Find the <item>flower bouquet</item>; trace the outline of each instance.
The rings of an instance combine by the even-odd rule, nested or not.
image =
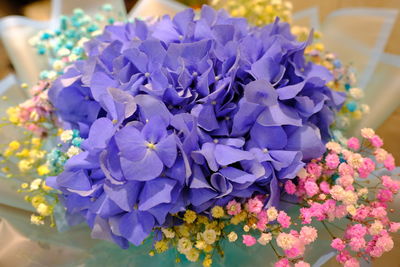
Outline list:
[[[303,40],[292,33],[289,24],[276,19],[266,26],[253,26],[244,19],[231,17],[225,11],[203,6],[197,18],[193,9],[188,9],[171,18],[166,16],[154,21],[110,22],[103,31],[98,31],[85,42],[77,42],[86,50],[66,48],[59,55],[70,60],[58,61],[59,74],[43,78],[52,80],[42,88],[51,104],[45,117],[62,128],[57,135],[60,144],[50,150],[39,174],[48,177],[23,186],[23,191],[41,194],[27,198],[38,209],[31,222],[42,225],[47,217],[53,217],[55,207],[61,207],[69,224],[73,225],[84,221],[91,229],[91,237],[113,242],[124,249],[151,240],[150,256],[170,250],[177,251],[175,261],[202,262],[203,266],[211,266],[217,255],[223,258],[225,248],[234,242],[243,243],[245,247],[266,246],[276,255],[275,266],[310,266],[305,257],[307,247],[317,240],[319,231],[326,231],[332,239],[328,243],[337,253],[336,260],[345,266],[359,266],[359,259],[370,261],[393,248],[392,234],[400,229],[400,224],[391,220],[388,206],[400,188],[400,183],[388,173],[395,168],[394,158],[382,148],[383,142],[371,129],[362,129],[362,139],[344,137],[337,122],[338,114],[354,113],[352,97],[358,99],[360,94],[345,77],[348,73],[331,54],[324,52],[321,45],[312,41],[313,33]],[[367,177],[378,176],[373,187]],[[317,230],[316,224],[322,224],[323,230]],[[70,58],[73,51],[81,56]],[[76,20],[84,15],[77,11]],[[9,149],[18,150],[15,143]]]

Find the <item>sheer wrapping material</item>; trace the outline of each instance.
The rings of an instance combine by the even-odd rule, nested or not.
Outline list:
[[[165,15],[173,15],[187,8],[186,6],[182,4],[172,0],[139,0],[133,9],[128,13],[128,18],[132,19],[136,18],[157,17]]]
[[[321,30],[323,36],[322,41],[325,45],[327,50],[335,53],[344,64],[351,64],[355,69],[357,74],[358,86],[364,90],[365,97],[362,101],[370,106],[370,114],[364,117],[359,123],[355,123],[348,131],[350,135],[359,132],[359,129],[365,127],[378,128],[400,104],[400,56],[391,54],[383,53],[398,15],[398,10],[394,9],[366,8],[351,8],[338,10],[330,14],[323,22],[319,22],[317,8],[311,8],[295,14],[294,24],[305,26]]]
[[[123,0],[67,0],[52,0],[52,12],[50,21],[36,21],[20,16],[10,16],[0,19],[0,38],[7,52],[9,58],[16,72],[17,77],[20,83],[26,83],[30,86],[35,85],[38,80],[39,75],[42,70],[49,68],[49,63],[45,56],[38,55],[36,50],[29,45],[29,39],[41,30],[48,29],[56,29],[59,25],[59,17],[64,14],[68,15],[72,14],[73,9],[79,7],[85,10],[85,13],[92,16],[99,12],[101,5],[108,3],[113,5],[113,13],[118,17],[125,18],[126,14],[125,4]]]

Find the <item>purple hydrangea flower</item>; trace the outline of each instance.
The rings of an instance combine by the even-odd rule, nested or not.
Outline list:
[[[281,194],[280,181],[294,178],[304,163],[323,154],[324,144],[330,137],[329,127],[334,119],[334,113],[344,101],[344,96],[329,89],[326,84],[332,77],[327,69],[305,61],[304,52],[307,43],[297,42],[290,32],[289,25],[278,21],[262,28],[249,26],[244,19],[230,17],[223,11],[217,12],[205,5],[198,20],[194,18],[194,10],[188,9],[178,14],[172,19],[167,15],[151,26],[140,20],[130,23],[108,26],[103,33],[86,44],[87,60],[76,62],[54,84],[48,94],[65,126],[78,129],[86,140],[82,143],[82,153],[68,160],[63,173],[56,177],[49,178],[48,183],[62,192],[69,216],[80,214],[92,229],[93,237],[111,240],[126,248],[131,243],[139,245],[155,227],[170,226],[180,222],[171,215],[189,208],[207,214],[213,205],[224,205],[234,198],[238,200],[258,194],[267,194],[266,205],[277,205]]]

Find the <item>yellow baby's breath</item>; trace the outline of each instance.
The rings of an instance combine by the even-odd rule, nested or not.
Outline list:
[[[224,209],[220,206],[216,206],[212,208],[211,213],[214,218],[222,218],[225,214]]]

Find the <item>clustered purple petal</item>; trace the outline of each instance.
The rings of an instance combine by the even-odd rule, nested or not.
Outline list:
[[[326,68],[305,61],[304,50],[307,44],[298,42],[290,32],[289,25],[278,21],[262,28],[250,26],[245,19],[232,18],[222,11],[217,12],[204,5],[197,20],[192,9],[181,12],[172,19],[167,15],[152,25],[140,20],[131,23],[108,26],[102,34],[86,44],[87,59],[70,66],[50,89],[49,96],[63,122],[71,128],[78,129],[85,139],[82,145],[83,152],[67,161],[63,173],[49,180],[50,184],[62,191],[69,215],[81,214],[92,229],[92,237],[112,240],[123,247],[129,246],[129,242],[138,245],[157,227],[179,223],[173,214],[189,209],[205,213],[214,205],[226,205],[230,200],[247,198],[257,194],[267,194],[266,205],[276,205],[281,195],[281,180],[293,178],[304,163],[323,154],[325,142],[330,138],[329,127],[334,119],[334,113],[344,100],[343,96],[330,90],[326,85],[332,76]]]

